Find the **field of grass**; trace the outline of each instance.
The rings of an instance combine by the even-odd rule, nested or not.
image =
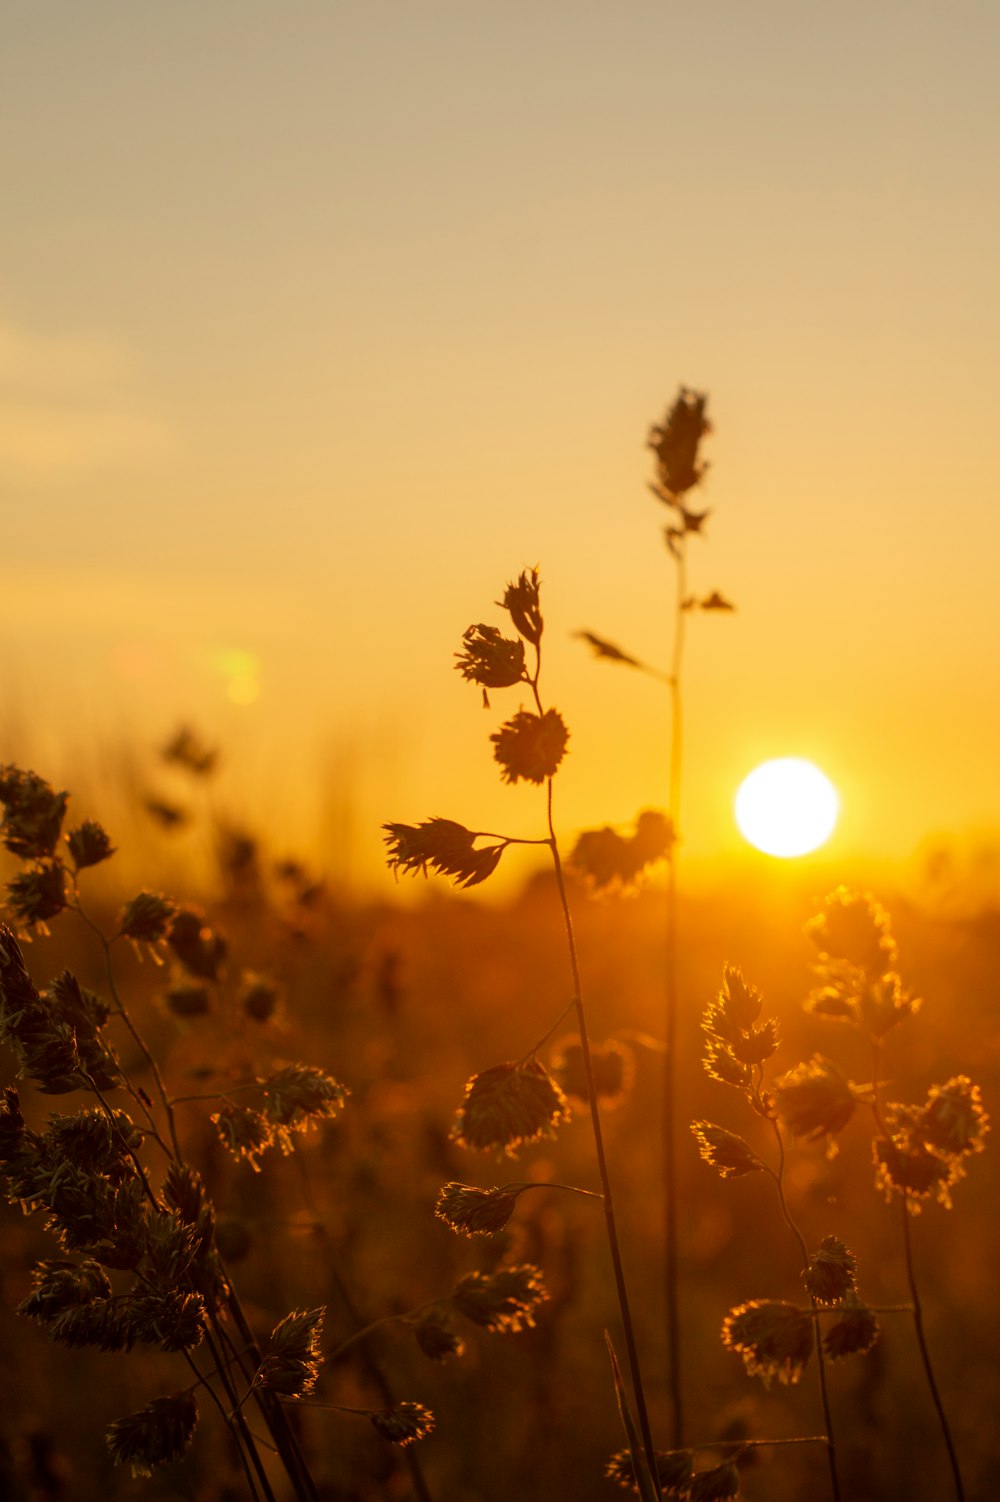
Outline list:
[[[258,1342],[292,1311],[325,1307],[320,1377],[311,1395],[286,1405],[319,1496],[338,1500],[430,1496],[442,1502],[614,1497],[604,1464],[624,1443],[603,1332],[622,1344],[599,1202],[545,1187],[521,1195],[507,1225],[494,1236],[460,1237],[433,1212],[442,1185],[551,1182],[599,1191],[585,1103],[570,1096],[571,1118],[512,1158],[468,1150],[449,1135],[470,1076],[529,1051],[570,1000],[556,884],[543,872],[505,907],[491,907],[432,878],[421,902],[373,906],[340,905],[290,872],[274,879],[259,852],[226,877],[202,919],[228,943],[202,1013],[186,1016],[175,983],[193,978],[163,944],[164,966],[120,941],[114,948],[117,987],[159,1064],[168,1096],[213,1096],[298,1060],[327,1073],[350,1091],[340,1112],[295,1139],[294,1152],[264,1151],[258,1172],[226,1151],[209,1119],[218,1098],[175,1105],[182,1156],[202,1173],[216,1208],[218,1241]],[[15,1205],[3,1210],[1,1489],[10,1498],[243,1497],[246,1485],[220,1411],[207,1402],[187,1453],[138,1480],[112,1462],[101,1436],[111,1422],[193,1381],[183,1356],[140,1341],[129,1353],[69,1347],[13,1311],[30,1294],[35,1261],[60,1255],[49,1232]],[[668,1449],[669,1399],[663,1339],[658,1037],[664,958],[663,890],[655,880],[635,896],[594,899],[579,882],[569,884],[593,1045],[618,1039],[627,1088],[602,1111],[623,1255],[655,1440]],[[763,1174],[721,1181],[684,1130],[678,1147],[680,1306],[687,1445],[822,1434],[814,1361],[798,1383],[763,1386],[719,1340],[724,1315],[750,1298],[804,1300],[800,1259]],[[724,962],[739,966],[779,1023],[777,1074],[821,1051],[857,1083],[870,1081],[870,1062],[854,1031],[803,1011],[816,951],[802,931],[823,896],[786,875],[751,890],[731,889],[681,903],[678,1118],[716,1121],[774,1159],[768,1124],[702,1069],[701,1015],[720,987]],[[950,1211],[931,1201],[911,1225],[927,1338],[970,1498],[988,1496],[1000,1457],[993,1418],[1000,1402],[995,1155],[975,1156]],[[968,1071],[991,1103],[998,1089],[996,986],[1000,929],[995,911],[948,921],[884,893],[907,984],[925,1003],[887,1045],[890,1096],[920,1103],[931,1085]],[[948,1464],[907,1314],[881,1315],[882,1336],[870,1353],[827,1365],[843,1494],[856,1500],[949,1496]],[[858,1113],[829,1157],[824,1143],[789,1143],[785,1193],[810,1247],[833,1233],[856,1255],[860,1293],[869,1306],[908,1303],[898,1201],[890,1207],[875,1190],[870,1130]],[[528,1311],[524,1328],[491,1333],[452,1310],[447,1322],[465,1350],[433,1361],[402,1314],[441,1303],[468,1272],[537,1266],[548,1297]],[[753,1500],[822,1496],[828,1483],[823,1444],[754,1447],[741,1455],[741,1494]],[[39,987],[69,966],[84,988],[107,994],[102,947],[73,912],[60,913],[24,952]],[[434,1430],[405,1450],[388,1443],[365,1414],[407,1401],[433,1412]],[[27,1128],[41,1131],[50,1113],[78,1110],[81,1095],[43,1096],[19,1080]],[[108,1025],[128,1078],[154,1099],[148,1063],[114,1019]],[[256,1019],[246,1005],[246,972],[273,978],[279,995],[271,1016]],[[90,917],[113,934],[120,908],[108,882]],[[558,1079],[560,1046],[575,1032],[570,1018],[537,1053]],[[279,1464],[265,1460],[276,1497],[297,1495]],[[153,1143],[141,1150],[153,1177],[163,1172]],[[703,1450],[696,1466],[716,1465],[722,1452]],[[203,1346],[194,1353],[203,1375],[212,1367]]]

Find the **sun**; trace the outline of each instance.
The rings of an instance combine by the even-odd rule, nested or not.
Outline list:
[[[752,771],[743,781],[736,795],[734,808],[738,828],[749,843],[766,854],[786,858],[807,854],[825,843],[835,827],[839,810],[839,797],[830,780],[812,762],[799,758],[782,758],[765,762]]]

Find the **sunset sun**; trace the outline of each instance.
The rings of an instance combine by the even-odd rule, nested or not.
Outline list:
[[[834,830],[839,810],[839,798],[830,780],[812,763],[800,758],[783,758],[765,762],[749,773],[740,786],[735,799],[736,822],[745,839],[758,850],[770,855],[789,858],[809,853],[824,844]]]

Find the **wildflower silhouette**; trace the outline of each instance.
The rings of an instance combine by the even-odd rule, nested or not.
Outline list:
[[[416,825],[390,823],[383,825],[389,868],[413,874],[433,871],[466,888],[490,876],[511,844],[537,844],[549,847],[556,878],[568,948],[582,1069],[600,1179],[607,1234],[641,1436],[640,1467],[654,1468],[654,1451],[621,1255],[599,1108],[599,1093],[588,1034],[574,934],[553,817],[553,780],[567,751],[569,732],[558,710],[544,705],[540,695],[541,645],[544,630],[538,569],[532,568],[507,585],[499,605],[509,616],[518,637],[507,636],[497,627],[480,622],[466,629],[456,665],[464,678],[486,690],[524,685],[531,693],[531,708],[522,706],[489,737],[504,781],[513,784],[522,781],[545,786],[548,835],[534,841],[472,830],[451,820],[435,818]],[[520,1060],[495,1065],[470,1079],[452,1137],[469,1148],[511,1153],[553,1131],[569,1113],[564,1092],[535,1055],[556,1029],[549,1028],[539,1044]],[[437,1214],[457,1230],[489,1234],[505,1225],[515,1206],[509,1188],[480,1191],[473,1186],[450,1184],[439,1195]],[[633,865],[635,870],[665,845],[663,820],[648,821],[636,829]],[[480,1274],[471,1274],[467,1292],[478,1290]],[[457,1307],[471,1318],[470,1308],[453,1294]]]
[[[692,536],[703,536],[709,510],[694,510],[689,497],[703,482],[709,466],[702,456],[702,443],[711,433],[707,396],[682,386],[661,422],[651,428],[647,441],[654,458],[654,477],[647,486],[670,514],[663,535],[676,572],[669,671],[651,667],[630,651],[589,630],[578,633],[599,658],[636,669],[667,684],[671,702],[671,724],[668,763],[667,866],[662,1127],[662,1196],[665,1252],[663,1293],[665,1310],[673,1444],[680,1447],[684,1434],[683,1372],[678,1249],[679,1213],[676,1166],[676,1114],[678,981],[678,890],[677,847],[680,839],[683,756],[683,679],[686,617],[691,611],[732,612],[736,607],[716,589],[702,598],[688,593],[688,542]],[[588,833],[577,847],[584,870],[589,860],[599,872],[608,869],[608,845],[588,844],[592,837]],[[611,884],[601,878],[595,886]]]

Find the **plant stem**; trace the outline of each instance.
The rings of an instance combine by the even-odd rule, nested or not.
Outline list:
[[[547,780],[547,813],[551,850],[568,945],[574,994],[573,998],[579,1030],[581,1050],[587,1082],[591,1119],[598,1167],[602,1188],[605,1219],[636,1407],[645,1452],[652,1474],[656,1476],[656,1460],[642,1380],[617,1232],[610,1179],[607,1165],[583,1001],[576,944],[552,813],[552,777]]]
[[[818,1372],[821,1401],[828,1444],[827,1451],[832,1491],[835,1502],[840,1502],[841,1496],[836,1457],[836,1445],[826,1377],[826,1365],[822,1342],[817,1325],[815,1332]],[[770,1121],[779,1151],[779,1169],[772,1173],[776,1186],[782,1217],[796,1239],[802,1260],[803,1272],[809,1267],[809,1253],[805,1239],[790,1213],[784,1191],[783,1180],[785,1157],[784,1141],[778,1123],[771,1116]],[[814,1317],[819,1307],[815,1298],[810,1298]]]
[[[914,1328],[925,1374],[946,1447],[958,1502],[964,1502],[965,1494],[956,1450],[934,1373],[924,1331],[922,1306],[916,1279],[913,1257],[908,1193],[904,1190],[902,1194],[902,1222],[904,1251],[907,1279],[911,1297]],[[891,1139],[891,1131],[883,1112],[881,1101],[881,1089],[882,1039],[873,1039],[873,1111],[879,1130],[887,1139]]]
[[[678,1200],[676,1180],[676,1111],[678,980],[677,856],[680,821],[683,760],[683,722],[682,677],[685,630],[685,615],[683,604],[687,589],[686,534],[680,538],[675,552],[676,576],[671,674],[669,679],[671,722],[668,774],[668,812],[673,840],[668,862],[666,905],[665,995],[662,1118],[662,1192],[664,1223],[664,1296],[672,1445],[679,1448],[683,1443],[684,1421],[681,1379],[681,1341],[679,1303],[678,1238]]]
[[[911,1296],[913,1322],[924,1370],[947,1450],[957,1502],[964,1502],[965,1494],[957,1453],[933,1370],[924,1330],[922,1307],[914,1270],[908,1196],[904,1191],[902,1205],[903,1236],[907,1277]]]
[[[236,1395],[225,1364],[211,1334],[206,1332],[205,1340],[215,1362],[218,1377],[235,1410],[230,1417],[210,1383],[206,1382],[205,1387],[217,1404],[235,1439],[250,1489],[253,1497],[263,1497],[268,1502],[276,1501],[256,1445],[243,1416],[236,1406]],[[197,1368],[189,1354],[185,1353],[191,1367],[197,1374]],[[260,1485],[255,1484],[253,1472],[257,1475]]]

